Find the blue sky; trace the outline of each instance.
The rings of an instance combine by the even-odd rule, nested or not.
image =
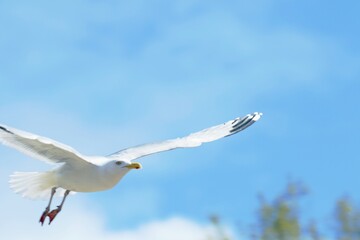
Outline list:
[[[206,223],[208,214],[217,213],[229,222],[241,222],[244,226],[255,221],[258,193],[262,192],[270,198],[279,193],[289,179],[302,180],[312,191],[305,201],[304,219],[314,218],[321,222],[329,222],[336,199],[347,194],[360,201],[357,147],[359,141],[359,100],[360,35],[357,31],[360,19],[357,12],[360,4],[356,1],[284,1],[280,0],[232,1],[130,1],[111,1],[77,0],[73,1],[1,1],[0,6],[0,80],[2,91],[0,99],[1,123],[53,138],[72,146],[85,154],[107,154],[129,146],[181,136],[256,111],[265,113],[261,120],[243,133],[198,148],[173,151],[140,159],[144,167],[141,171],[133,171],[114,189],[107,192],[76,195],[69,199],[66,207],[87,216],[87,209],[94,212],[93,218],[101,218],[101,229],[105,234],[137,228],[149,223],[180,217],[201,225]],[[8,175],[15,171],[45,170],[48,166],[3,147],[0,151],[5,168],[1,169],[1,190],[5,197],[1,206],[15,209],[21,205],[32,206],[21,224],[27,225],[31,221],[36,222],[46,203],[29,201],[14,195],[6,185]],[[57,221],[66,225],[71,215],[64,210]]]

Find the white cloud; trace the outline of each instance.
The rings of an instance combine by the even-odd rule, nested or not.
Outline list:
[[[169,219],[161,221],[157,221],[146,224],[139,227],[137,229],[113,234],[115,238],[131,240],[155,239],[158,240],[170,240],[168,239],[177,240],[205,240],[209,236],[213,235],[213,230],[210,226],[206,225],[202,225],[190,220],[184,218],[178,217],[174,217]]]
[[[132,229],[116,230],[110,231],[105,226],[105,218],[95,210],[86,202],[75,197],[71,198],[72,203],[65,205],[64,209],[49,227],[46,223],[42,228],[37,221],[38,214],[40,216],[42,210],[40,205],[46,203],[26,200],[14,195],[2,195],[0,202],[2,209],[2,216],[0,220],[0,230],[2,239],[37,240],[46,240],[50,238],[53,240],[62,239],[72,240],[79,239],[96,240],[100,239],[109,240],[121,239],[132,240],[143,240],[147,239],[166,240],[170,239],[175,240],[204,240],[215,233],[213,229],[209,224],[200,224],[189,219],[177,216],[162,220],[150,221]]]

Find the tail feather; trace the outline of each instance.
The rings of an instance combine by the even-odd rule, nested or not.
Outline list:
[[[16,172],[10,176],[10,182],[9,180],[10,187],[14,192],[23,196],[24,197],[32,199],[44,199],[49,197],[51,193],[51,189],[56,186],[56,181],[55,176],[53,172],[49,171],[50,172]],[[63,189],[57,189],[57,195],[63,195],[64,191]]]

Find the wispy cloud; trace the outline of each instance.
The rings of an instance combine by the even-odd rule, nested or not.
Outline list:
[[[33,240],[37,239],[51,239],[55,240],[60,239],[86,239],[90,240],[101,239],[109,240],[122,239],[133,240],[154,239],[163,240],[173,239],[204,240],[214,234],[214,229],[208,224],[200,224],[187,218],[176,216],[167,219],[150,221],[131,229],[121,228],[123,230],[109,231],[105,224],[104,215],[98,212],[88,203],[76,198],[72,198],[72,203],[67,205],[51,226],[44,225],[42,228],[38,222],[37,213],[41,214],[40,206],[39,202],[30,201],[7,195],[1,198],[0,203],[3,207],[2,214],[0,221],[0,229],[2,238],[7,239]],[[22,231],[16,231],[19,227]],[[131,206],[122,206],[128,208]],[[2,186],[0,189],[3,192]]]

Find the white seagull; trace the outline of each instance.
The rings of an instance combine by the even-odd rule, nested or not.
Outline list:
[[[48,163],[59,164],[57,168],[44,172],[16,172],[10,176],[10,186],[15,192],[20,194],[24,197],[35,199],[49,197],[49,202],[39,221],[42,226],[47,216],[50,224],[61,210],[66,199],[70,192],[93,192],[106,190],[113,187],[132,169],[140,169],[142,164],[131,161],[144,156],[164,151],[180,148],[196,147],[201,145],[202,143],[214,141],[221,138],[235,134],[245,129],[261,118],[261,113],[256,112],[234,120],[196,132],[184,137],[159,142],[136,146],[122,150],[108,156],[88,156],[81,154],[72,148],[68,146],[50,139],[2,125],[0,125],[0,142],[34,158],[42,160]],[[51,203],[55,194],[63,197],[62,201],[56,209],[50,211]]]

